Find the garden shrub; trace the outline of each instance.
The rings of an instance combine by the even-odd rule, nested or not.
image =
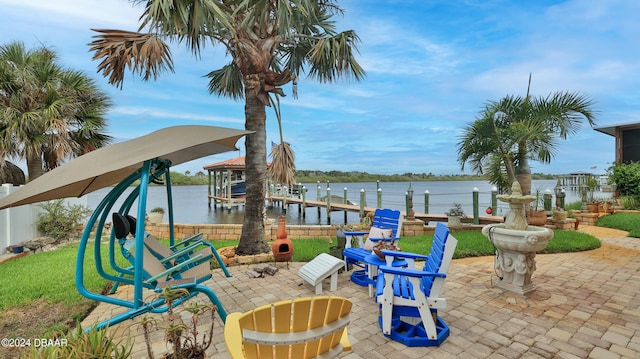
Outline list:
[[[624,163],[613,166],[609,168],[610,175],[608,180],[610,184],[616,183],[616,188],[620,196],[627,197],[631,197],[631,200],[624,201],[626,205],[631,205],[636,206],[628,209],[633,209],[637,207],[637,204],[640,203],[640,162],[633,162],[629,163]]]
[[[82,224],[87,216],[93,212],[84,205],[65,205],[63,199],[48,202],[39,206],[46,211],[38,215],[37,227],[44,235],[59,239],[67,238],[71,233],[76,233],[78,225]]]

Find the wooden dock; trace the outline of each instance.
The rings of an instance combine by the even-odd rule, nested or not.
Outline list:
[[[231,198],[219,196],[209,196],[210,201],[213,201],[213,204],[215,208],[219,202],[221,204],[219,205],[223,208],[227,207],[228,208],[245,204],[245,197]]]
[[[302,198],[288,197],[286,199],[286,206],[297,205],[303,216],[307,208],[317,208],[319,213],[322,208],[327,209],[327,203],[323,201],[311,200],[305,200],[303,204]],[[430,222],[447,222],[448,219],[446,214],[427,214],[415,212],[414,217],[427,223]],[[356,205],[340,203],[331,203],[331,212],[341,211],[346,212],[360,212],[360,206]],[[479,216],[479,224],[485,224],[500,223],[504,222],[504,216]],[[272,196],[265,199],[272,203],[280,203],[284,208],[284,198],[281,196]],[[378,208],[372,207],[364,207],[364,213],[374,212]],[[402,217],[406,216],[406,211],[401,211]]]

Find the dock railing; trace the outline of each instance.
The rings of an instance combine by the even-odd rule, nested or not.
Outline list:
[[[462,204],[467,208],[469,217],[473,219],[473,224],[479,224],[481,217],[501,216],[507,208],[506,204],[500,209],[497,199],[497,188],[493,188],[490,192],[481,193],[477,187],[466,193],[445,193],[433,194],[426,190],[421,201],[416,199],[411,183],[404,193],[384,192],[378,180],[376,184],[375,198],[367,193],[365,189],[360,189],[357,203],[349,199],[349,188],[343,187],[342,196],[334,195],[330,183],[326,182],[326,187],[317,182],[315,186],[315,201],[308,198],[309,188],[298,183],[298,195],[294,196],[285,191],[278,194],[268,191],[269,195],[268,199],[269,203],[276,203],[281,205],[285,213],[290,205],[297,205],[302,217],[306,217],[306,209],[316,207],[320,219],[323,207],[327,215],[327,223],[331,222],[330,213],[336,211],[345,211],[345,223],[347,219],[346,212],[358,212],[361,220],[365,217],[367,212],[371,212],[378,208],[389,208],[402,210],[404,216],[410,219],[414,217],[421,219],[445,220],[447,211],[453,203],[447,205],[441,204],[435,206],[431,200],[433,196],[455,196],[468,195],[468,201]],[[481,194],[484,199],[483,203],[490,204],[481,208]],[[367,205],[375,203],[375,207]]]

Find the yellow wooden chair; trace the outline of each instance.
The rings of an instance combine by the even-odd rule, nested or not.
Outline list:
[[[233,359],[244,358],[290,358],[294,359],[305,358],[334,358],[343,351],[351,350],[351,345],[348,338],[347,327],[350,321],[351,301],[345,298],[339,297],[317,296],[284,301],[259,307],[253,310],[242,313],[236,312],[228,315],[225,323],[224,334],[225,341],[229,354]]]

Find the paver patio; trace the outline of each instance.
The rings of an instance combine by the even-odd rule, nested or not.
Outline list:
[[[640,239],[625,237],[626,232],[591,226],[580,228],[604,241],[602,247],[589,252],[536,255],[537,269],[532,280],[537,287],[533,293],[523,296],[491,287],[494,280],[493,257],[466,258],[453,261],[443,291],[449,307],[439,313],[451,329],[451,336],[439,347],[410,348],[384,337],[378,325],[378,306],[368,295],[367,288],[353,284],[346,273],[339,274],[338,290],[334,292],[325,291],[322,295],[340,295],[354,302],[349,330],[353,351],[342,354],[343,358],[640,358]],[[281,300],[314,295],[314,289],[296,274],[303,263],[291,263],[288,270],[284,264],[278,264],[279,270],[275,275],[252,279],[244,273],[253,266],[242,265],[228,268],[233,277],[225,278],[219,269],[207,283],[217,294],[228,312],[249,310],[259,306]],[[146,358],[146,349],[141,330],[136,319],[119,324],[109,329],[130,337],[135,341],[133,358]],[[224,342],[222,321],[216,316],[213,344],[207,352],[209,358],[228,358]],[[102,302],[82,323],[85,327],[124,310]],[[151,338],[156,356],[166,351],[163,329],[156,329]],[[122,286],[116,296],[132,296],[131,286]]]

